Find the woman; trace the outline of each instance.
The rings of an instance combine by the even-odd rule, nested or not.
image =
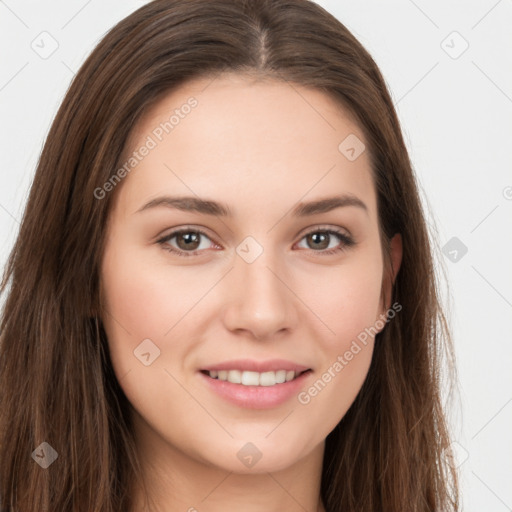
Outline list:
[[[7,296],[2,318],[0,354],[0,493],[4,510],[115,511],[235,510],[388,511],[458,511],[457,475],[450,463],[450,443],[440,397],[440,360],[445,350],[453,371],[451,340],[439,302],[429,239],[415,180],[394,107],[374,60],[338,20],[308,0],[173,0],[155,0],[124,19],[106,35],[77,74],[57,114],[41,156],[18,237],[1,284]]]

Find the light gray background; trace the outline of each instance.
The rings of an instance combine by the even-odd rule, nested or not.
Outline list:
[[[438,232],[439,247],[443,247],[454,237],[458,238],[438,254],[438,269],[447,269],[443,292],[452,326],[458,361],[460,394],[448,408],[461,476],[464,510],[468,512],[503,512],[512,510],[512,371],[512,221],[512,0],[459,2],[398,0],[328,1],[318,2],[345,24],[374,57],[388,84],[398,112],[429,215],[429,225]],[[0,168],[0,261],[2,269],[15,237],[33,174],[46,133],[74,73],[105,32],[144,2],[137,0],[48,0],[44,1],[0,0],[0,115],[2,164]],[[465,255],[460,249],[461,243],[468,247]],[[53,44],[59,47],[48,57]]]

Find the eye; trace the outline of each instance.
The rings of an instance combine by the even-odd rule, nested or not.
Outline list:
[[[199,255],[200,252],[211,247],[212,242],[210,238],[203,230],[196,228],[183,228],[172,232],[157,241],[165,250],[177,255],[186,257]],[[330,228],[323,229],[318,227],[313,231],[311,231],[302,237],[301,241],[304,239],[309,246],[305,249],[310,249],[323,255],[330,255],[347,249],[355,244],[355,241],[348,235],[341,231]],[[210,241],[203,243],[202,238]],[[332,244],[337,239],[339,243]]]
[[[185,257],[197,255],[198,250],[208,249],[210,244],[207,243],[203,244],[201,238],[210,239],[206,233],[199,229],[184,228],[179,230],[174,231],[157,241],[164,249],[172,253]],[[177,248],[170,242],[174,239],[176,239]]]
[[[316,228],[316,230],[308,232],[301,240],[305,240],[307,245],[309,243],[309,248],[313,247],[313,252],[320,252],[321,255],[329,255],[343,251],[356,244],[353,238],[343,232],[331,228],[329,229],[322,229]],[[338,240],[338,244],[331,244],[337,238]]]

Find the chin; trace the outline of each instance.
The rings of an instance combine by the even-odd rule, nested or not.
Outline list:
[[[208,457],[210,463],[227,471],[239,474],[265,474],[271,472],[276,472],[284,470],[299,462],[302,458],[308,455],[313,449],[305,452],[304,443],[297,440],[287,439],[291,442],[284,445],[281,438],[274,441],[265,437],[257,438],[252,437],[252,441],[231,440],[230,446],[219,446],[217,450]],[[217,453],[223,453],[222,457],[218,457]]]

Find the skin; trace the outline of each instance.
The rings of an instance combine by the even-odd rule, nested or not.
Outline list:
[[[102,314],[115,373],[133,408],[135,432],[150,503],[145,505],[140,485],[136,490],[136,511],[302,511],[326,511],[320,499],[321,469],[325,439],[353,403],[367,375],[375,342],[371,335],[365,347],[307,404],[300,403],[295,395],[282,405],[264,410],[235,406],[209,389],[198,372],[205,366],[232,359],[286,359],[312,368],[301,390],[308,390],[366,328],[372,326],[391,305],[383,302],[381,292],[387,289],[388,297],[403,255],[400,234],[393,238],[391,248],[395,274],[385,274],[379,237],[376,195],[367,150],[350,162],[337,147],[351,133],[364,142],[363,133],[348,113],[321,91],[277,81],[255,81],[241,75],[225,74],[215,79],[197,79],[172,92],[149,110],[132,131],[128,153],[140,147],[156,127],[193,95],[199,103],[118,185],[110,218],[101,272]],[[137,212],[145,203],[161,195],[197,196],[228,204],[234,216],[225,218],[161,206]],[[307,217],[293,217],[291,211],[297,204],[331,196],[337,193],[351,193],[365,203],[368,211],[350,205]],[[208,233],[190,250],[197,255],[182,257],[165,250],[165,245],[186,251],[186,245],[177,236],[163,244],[156,242],[177,228],[200,228]],[[356,244],[328,256],[321,253],[345,244],[333,234],[323,244],[305,236],[322,228],[334,228],[353,238]],[[160,355],[147,367],[134,356],[134,350],[148,337],[160,350]],[[235,251],[248,235],[254,238],[264,251],[250,264]],[[250,441],[263,455],[252,468],[244,467],[236,453]]]

